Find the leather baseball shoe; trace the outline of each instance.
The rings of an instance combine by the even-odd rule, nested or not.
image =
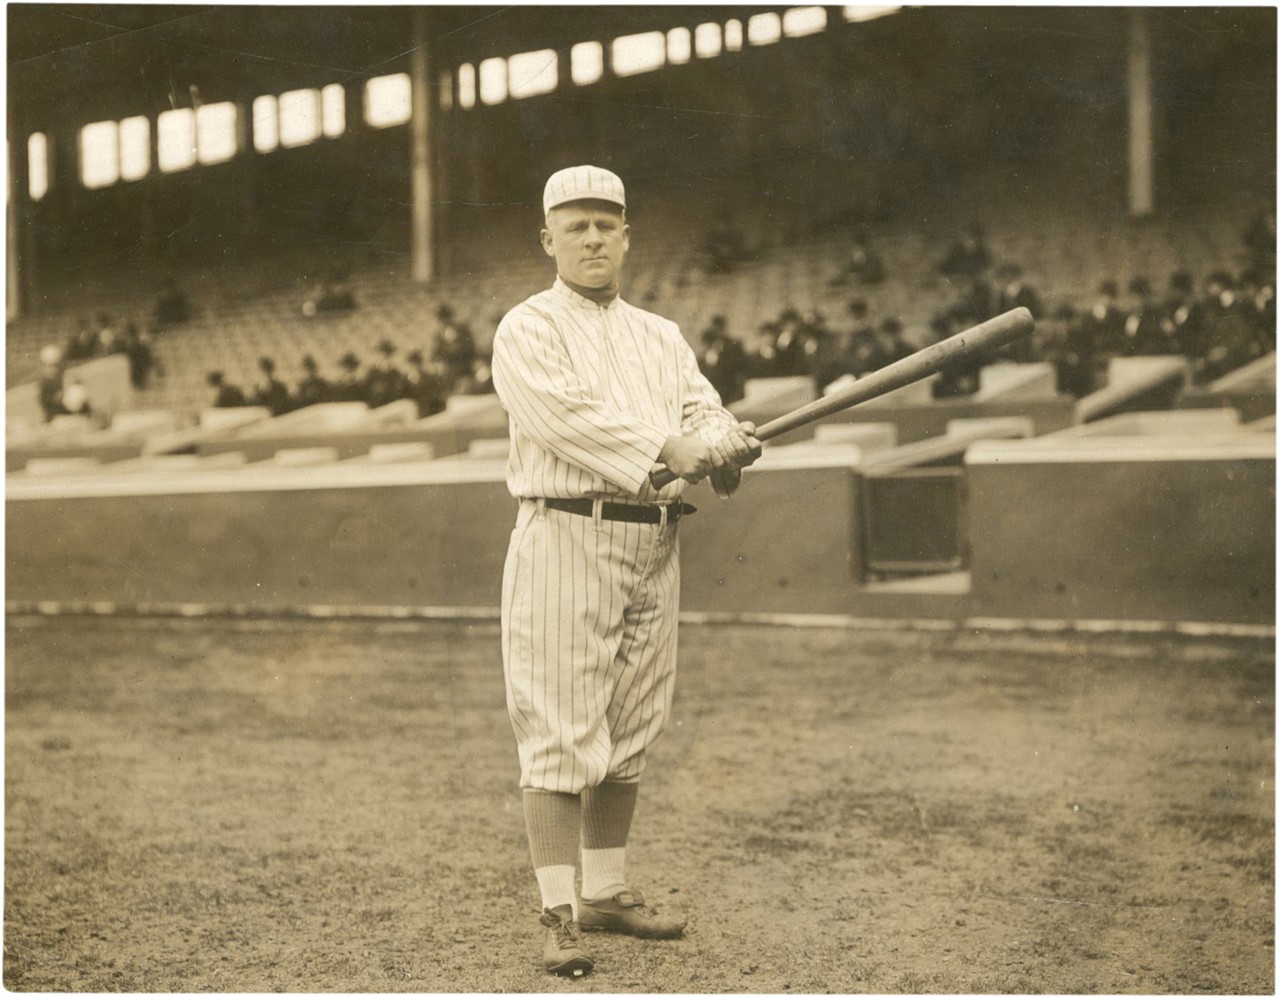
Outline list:
[[[608,898],[592,901],[582,900],[579,906],[579,927],[585,931],[601,931],[622,933],[645,939],[668,939],[679,938],[683,933],[687,920],[660,915],[656,910],[647,906],[641,894],[636,891],[622,891]]]
[[[546,929],[543,954],[545,966],[548,972],[568,976],[581,976],[593,969],[594,961],[582,948],[577,924],[573,921],[571,905],[562,905],[552,909],[545,909],[539,921]]]

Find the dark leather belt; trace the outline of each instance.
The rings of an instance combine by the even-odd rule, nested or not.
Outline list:
[[[657,504],[643,505],[629,505],[606,501],[602,503],[601,515],[603,519],[613,521],[656,524],[661,523],[663,506]],[[544,500],[546,508],[587,516],[593,516],[594,501],[586,498],[570,499],[549,498]],[[675,523],[681,516],[695,513],[697,507],[681,502],[665,506],[668,523]]]

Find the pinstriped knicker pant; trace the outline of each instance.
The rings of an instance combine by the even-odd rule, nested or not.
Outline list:
[[[503,653],[508,708],[517,741],[522,788],[575,793],[606,780],[634,781],[643,771],[646,748],[662,733],[670,712],[675,679],[679,576],[677,526],[618,522],[547,509],[537,500],[523,499],[504,567],[502,602]]]

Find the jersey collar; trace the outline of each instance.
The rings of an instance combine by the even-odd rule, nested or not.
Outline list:
[[[612,309],[621,301],[620,294],[607,304],[601,305],[571,289],[558,274],[553,285],[553,290],[571,303],[579,307],[589,309],[594,311],[602,309]]]

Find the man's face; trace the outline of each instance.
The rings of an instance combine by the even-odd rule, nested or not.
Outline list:
[[[621,267],[629,247],[629,231],[623,210],[606,202],[581,201],[561,206],[551,210],[541,234],[543,247],[547,254],[555,259],[559,275],[571,284],[590,289],[603,289],[617,284]]]

